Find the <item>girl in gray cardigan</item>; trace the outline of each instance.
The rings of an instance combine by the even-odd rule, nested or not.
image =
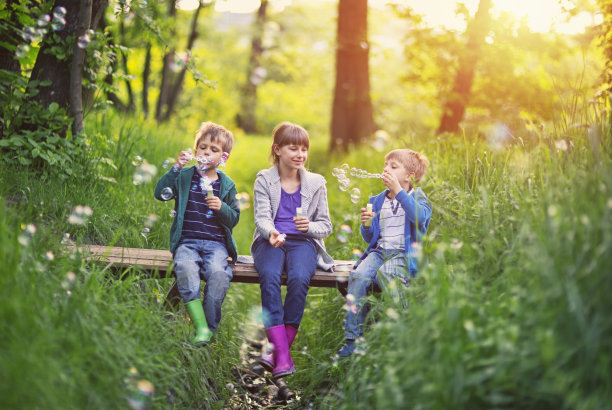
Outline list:
[[[296,372],[289,349],[297,333],[303,314],[310,281],[317,267],[329,270],[333,268],[333,260],[326,251],[323,239],[333,231],[328,208],[325,180],[321,175],[309,172],[303,167],[308,155],[309,137],[305,129],[298,125],[286,122],[277,125],[273,133],[273,144],[271,150],[274,167],[258,172],[254,188],[254,209],[256,230],[251,248],[255,266],[259,274],[264,322],[268,339],[273,346],[273,353],[261,355],[260,363],[272,373],[274,377],[282,377]],[[284,305],[281,296],[281,273],[287,272],[287,290]]]

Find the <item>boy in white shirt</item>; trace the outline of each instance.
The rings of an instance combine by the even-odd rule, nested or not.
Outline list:
[[[425,155],[408,149],[396,149],[386,154],[382,180],[387,189],[368,200],[372,205],[372,212],[368,212],[365,208],[361,208],[361,233],[363,238],[369,245],[351,273],[349,279],[347,301],[355,301],[355,309],[349,309],[345,322],[345,344],[338,352],[338,357],[345,358],[352,356],[355,346],[355,340],[363,334],[363,325],[368,310],[363,301],[369,289],[375,285],[381,288],[393,278],[399,278],[408,286],[410,277],[417,277],[417,263],[413,251],[427,231],[431,216],[431,204],[421,189],[413,187],[413,181],[418,183],[424,175],[429,162]],[[379,278],[383,279],[385,283],[379,283]]]

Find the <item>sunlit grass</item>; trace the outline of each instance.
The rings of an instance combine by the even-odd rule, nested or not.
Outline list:
[[[412,136],[398,137],[380,152],[366,146],[339,157],[327,157],[325,140],[313,138],[309,168],[326,176],[334,232],[325,242],[335,259],[349,259],[352,250],[366,248],[358,233],[358,209],[384,188],[377,179],[353,179],[353,186],[361,189],[360,203],[351,203],[348,192],[341,191],[330,170],[343,164],[379,173],[386,150],[403,146],[425,152],[432,164],[422,185],[433,205],[433,217],[423,251],[420,275],[405,292],[407,309],[387,294],[372,297],[372,312],[361,348],[364,353],[344,362],[333,359],[343,337],[344,299],[336,289],[311,288],[302,325],[292,350],[298,373],[287,380],[303,399],[294,407],[306,407],[311,401],[316,408],[604,408],[612,397],[609,377],[611,342],[610,270],[612,198],[608,142],[594,147],[585,135],[572,136],[572,149],[563,150],[545,142],[530,149],[517,144],[495,151],[483,141],[465,137],[439,139]],[[167,313],[160,304],[172,281],[148,278],[133,271],[124,277],[83,262],[59,244],[66,232],[78,244],[89,243],[167,249],[171,204],[156,201],[151,194],[164,160],[192,144],[192,131],[179,132],[109,115],[89,121],[89,140],[96,159],[109,158],[85,171],[85,184],[22,173],[16,176],[3,168],[0,195],[9,207],[0,209],[0,320],[0,405],[4,408],[123,408],[134,393],[124,382],[132,367],[154,387],[153,408],[220,408],[229,401],[228,382],[236,383],[232,368],[240,366],[241,344],[254,333],[250,320],[261,304],[258,285],[233,283],[224,304],[224,317],[213,344],[203,350],[192,349],[187,342],[191,328],[183,310]],[[226,169],[240,192],[251,194],[256,171],[268,167],[270,136],[236,135],[236,144]],[[253,208],[247,208],[234,232],[240,254],[248,254],[253,232]],[[132,160],[137,155],[158,168],[151,181],[134,186]],[[69,224],[68,219],[76,204],[90,206],[93,212],[85,226]],[[351,225],[353,233],[344,243],[336,238],[341,223]],[[140,235],[150,213],[159,216],[147,237]],[[33,234],[26,225],[37,226]]]

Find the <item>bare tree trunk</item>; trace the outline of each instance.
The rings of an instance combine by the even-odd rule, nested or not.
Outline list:
[[[171,65],[175,57],[175,52],[171,50],[164,55],[164,59],[162,71],[162,78],[160,87],[160,91],[157,103],[156,112],[156,118],[157,122],[162,122],[164,117],[163,109],[167,104],[168,98],[169,96],[171,83],[170,78],[172,70],[171,69]],[[176,13],[176,0],[171,0],[169,4],[169,18],[175,19]],[[173,31],[170,35],[174,35]]]
[[[128,77],[129,76],[128,65],[128,53],[124,51],[121,52],[123,70],[126,76],[125,81],[126,88],[128,96],[127,109],[128,112],[133,112],[135,108],[134,96],[132,90],[131,83]],[[123,16],[120,20],[119,25],[121,38],[120,42],[125,45],[125,26]]]
[[[456,74],[454,85],[450,94],[446,99],[439,127],[437,131],[438,134],[446,132],[455,133],[459,132],[459,125],[464,116],[466,107],[469,103],[474,74],[477,63],[480,56],[480,50],[490,26],[490,9],[492,5],[492,0],[480,0],[478,9],[473,19],[469,23],[466,29],[467,38],[466,49],[459,57],[458,70]]]
[[[167,101],[167,108],[165,113],[163,116],[163,121],[167,121],[173,113],[182,88],[183,81],[187,70],[186,64],[182,68],[173,86],[169,89],[169,93]],[[192,48],[198,35],[197,28],[198,17],[203,6],[203,4],[200,0],[198,7],[193,16],[190,33],[186,48],[189,52]]]
[[[148,42],[146,48],[146,53],[143,72],[142,106],[143,113],[145,118],[148,118],[149,114],[149,106],[148,97],[149,81],[151,61],[151,49],[152,47],[150,42]]]
[[[257,13],[251,45],[251,52],[247,69],[246,81],[242,88],[241,99],[241,109],[236,118],[238,127],[248,133],[253,133],[257,131],[256,117],[255,115],[257,103],[257,91],[258,85],[256,78],[255,71],[260,64],[260,59],[263,52],[262,40],[265,22],[266,22],[266,9],[268,4],[268,0],[262,0]]]
[[[87,31],[90,27],[92,11],[92,0],[80,0],[79,20],[76,33],[76,39],[73,51],[70,78],[70,99],[71,113],[73,117],[72,131],[73,135],[77,135],[83,131],[82,80],[83,66],[85,58],[85,47],[79,47],[79,39],[86,35]]]
[[[340,0],[339,5],[337,35],[336,76],[331,128],[330,152],[346,151],[351,144],[359,144],[375,131],[372,106],[370,98],[370,87],[368,59],[369,55],[369,46],[367,38],[367,0]]]

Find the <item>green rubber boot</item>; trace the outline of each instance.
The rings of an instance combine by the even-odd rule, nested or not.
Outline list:
[[[192,338],[192,343],[201,346],[207,345],[210,340],[212,336],[212,332],[209,330],[202,305],[200,300],[196,299],[185,304],[190,317],[195,328],[195,334]]]

